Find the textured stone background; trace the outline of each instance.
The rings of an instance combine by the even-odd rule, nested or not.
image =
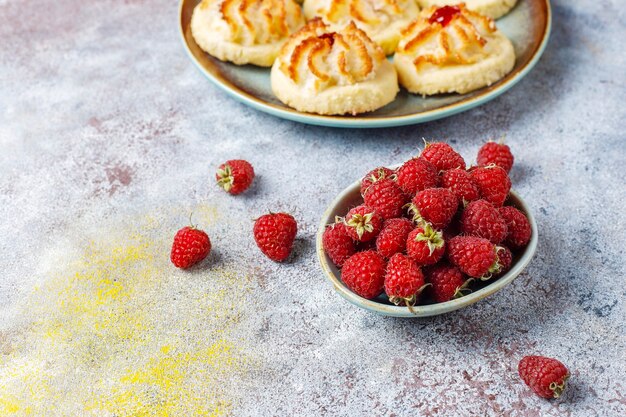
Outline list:
[[[626,335],[624,294],[626,163],[625,53],[626,16],[620,0],[554,1],[554,31],[548,49],[534,71],[510,92],[476,110],[425,125],[383,130],[338,130],[294,124],[254,111],[230,99],[204,79],[185,56],[177,31],[177,4],[173,1],[0,1],[0,398],[1,415],[154,415],[167,409],[171,415],[196,415],[201,397],[216,396],[215,414],[259,415],[626,416]],[[459,312],[424,320],[404,320],[379,317],[346,304],[323,278],[314,258],[314,233],[320,215],[336,193],[373,166],[403,161],[419,152],[422,137],[450,141],[470,162],[482,141],[505,134],[518,160],[511,174],[515,188],[535,211],[540,229],[539,249],[528,269],[507,290]],[[82,307],[63,316],[68,291],[42,290],[59,284],[59,277],[97,267],[134,289],[119,312],[147,310],[144,324],[100,342],[84,314],[103,307]],[[196,362],[207,372],[194,379],[189,367],[173,376],[160,373],[129,391],[117,373],[117,366],[140,366],[152,355],[168,355],[170,345],[182,353],[190,344],[209,345],[223,336],[245,359],[234,372],[223,363]],[[295,254],[289,264],[277,265],[260,256],[251,238],[251,220],[268,209],[292,211],[301,226]],[[547,402],[532,395],[516,376],[517,361],[527,353],[559,357],[573,371],[570,390],[561,401]],[[189,210],[211,236],[215,250],[206,264],[189,272],[174,271],[168,262],[168,245],[176,229],[186,223]],[[235,199],[222,193],[212,183],[211,174],[220,161],[246,157],[260,174],[251,192]],[[126,260],[81,255],[91,244],[106,252],[133,239],[131,234],[150,240],[151,256],[138,256],[140,264],[120,269]],[[129,322],[112,315],[103,328],[114,329]],[[135,394],[115,397],[97,391]],[[194,360],[182,355],[182,367]],[[201,311],[206,302],[216,308]]]

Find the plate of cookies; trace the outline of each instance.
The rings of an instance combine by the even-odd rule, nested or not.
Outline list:
[[[410,125],[443,118],[475,107],[495,98],[512,87],[528,73],[538,61],[547,44],[551,26],[550,0],[465,0],[464,4],[455,0],[304,0],[301,5],[298,0],[182,0],[180,6],[180,28],[185,47],[191,59],[205,76],[230,95],[252,107],[282,118],[310,124],[338,127],[366,128]]]

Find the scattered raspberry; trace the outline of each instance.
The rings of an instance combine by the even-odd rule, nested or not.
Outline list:
[[[292,250],[294,240],[297,233],[297,224],[295,219],[290,215],[286,213],[271,213],[262,216],[256,220],[253,230],[254,237],[257,245],[268,258],[277,262],[282,262],[289,256]]]
[[[499,209],[500,214],[506,223],[508,228],[508,233],[505,240],[506,244],[515,249],[520,249],[526,246],[530,240],[532,232],[530,222],[523,212],[511,206],[506,206]]]
[[[406,247],[407,238],[410,232],[414,229],[414,224],[409,220],[404,218],[388,219],[384,222],[383,227],[376,240],[376,248],[379,254],[388,259],[397,253],[401,253],[405,251]]]
[[[417,227],[408,235],[406,244],[407,254],[419,265],[429,265],[434,264],[442,258],[445,251],[445,242],[443,238],[442,232],[433,229],[431,225],[427,223],[423,226]]]
[[[442,142],[438,142],[430,143],[426,142],[426,145],[420,156],[422,158],[433,164],[438,171],[443,171],[456,168],[465,169],[466,165],[463,157],[452,148],[449,144]]]
[[[505,274],[505,273],[509,271],[512,265],[513,256],[511,251],[506,247],[502,246],[498,246],[497,249],[498,263],[501,265],[500,270],[497,276],[501,276]]]
[[[462,204],[476,200],[480,198],[480,193],[478,187],[472,178],[469,172],[463,169],[450,169],[442,173],[441,179],[442,187],[445,188],[449,188],[457,197],[459,201],[459,204]]]
[[[385,276],[385,261],[379,254],[374,251],[370,251],[359,252],[353,255],[345,261],[344,265],[341,272],[341,277],[346,286],[359,295],[367,299],[372,299],[382,294]]]
[[[430,292],[434,300],[439,303],[449,301],[455,298],[459,298],[471,290],[465,288],[469,282],[461,271],[456,267],[446,263],[439,263],[439,264],[425,268],[424,272],[427,282],[431,284]]]
[[[477,167],[471,170],[470,173],[478,187],[482,197],[497,207],[501,207],[506,199],[511,187],[511,182],[506,171],[499,167],[494,165],[492,165],[485,167]]]
[[[390,179],[382,179],[371,184],[367,189],[364,196],[364,203],[373,209],[385,219],[400,217],[403,213],[403,207],[406,203],[406,196],[396,183],[396,182]]]
[[[218,185],[231,194],[236,195],[241,193],[250,187],[255,175],[253,167],[250,163],[244,160],[230,160],[223,164],[220,165],[216,174],[216,178]]]
[[[468,236],[456,236],[448,241],[448,258],[452,264],[456,266],[464,273],[474,278],[489,279],[493,274],[497,274],[500,269],[500,265],[497,261],[496,248],[494,244],[483,238]]]
[[[503,168],[508,173],[509,173],[514,163],[514,157],[511,152],[509,146],[502,143],[490,142],[486,142],[480,149],[477,156],[477,163],[480,165],[487,166],[493,164]]]
[[[337,267],[341,268],[346,260],[356,252],[355,241],[348,235],[345,224],[341,222],[336,222],[335,224],[327,226],[323,234],[322,241],[324,249],[332,261]]]
[[[420,268],[415,262],[405,255],[397,253],[388,261],[384,283],[384,289],[391,302],[397,305],[403,304],[412,309],[412,306],[416,303],[419,293],[423,289],[425,282],[424,277]]]
[[[360,191],[362,196],[364,196],[367,189],[371,184],[383,179],[391,179],[395,178],[395,172],[388,168],[384,167],[380,167],[371,171],[366,175],[363,178],[361,182],[361,187]]]
[[[177,268],[186,269],[201,261],[208,256],[211,249],[211,243],[209,237],[204,231],[188,226],[179,230],[175,235],[170,256],[171,261]]]
[[[414,220],[419,221],[424,221],[430,223],[437,229],[444,229],[449,225],[457,210],[458,206],[458,201],[453,192],[446,188],[430,188],[417,193],[413,199],[411,205],[411,210],[414,216]]]
[[[383,218],[373,209],[365,205],[360,205],[350,210],[345,218],[346,229],[349,236],[358,241],[366,242],[376,238],[382,228]]]
[[[476,200],[467,205],[461,216],[461,230],[463,234],[480,237],[487,239],[493,243],[498,244],[504,240],[507,235],[507,225],[497,209],[492,204],[485,200]]]
[[[568,369],[559,361],[555,359],[539,356],[525,356],[519,363],[518,368],[518,372],[523,381],[538,395],[546,399],[559,398],[565,389],[570,375]]]
[[[434,165],[422,158],[413,158],[402,165],[397,171],[397,182],[401,189],[407,194],[413,196],[419,191],[430,188],[437,187],[439,179],[437,170]]]

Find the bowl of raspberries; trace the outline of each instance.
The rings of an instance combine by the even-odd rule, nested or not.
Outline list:
[[[537,228],[533,215],[521,197],[511,189],[509,174],[515,160],[509,147],[502,143],[488,142],[478,151],[477,164],[466,169],[466,160],[449,145],[443,142],[427,143],[420,155],[396,167],[377,167],[340,193],[324,213],[317,235],[317,254],[324,273],[340,295],[355,305],[380,314],[399,317],[424,317],[446,313],[474,303],[500,290],[514,280],[529,263],[537,248]]]

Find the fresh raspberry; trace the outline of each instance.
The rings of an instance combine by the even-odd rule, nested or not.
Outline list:
[[[446,188],[430,188],[417,193],[413,199],[410,207],[415,221],[424,221],[432,224],[435,229],[444,229],[449,225],[457,210],[458,206],[458,202],[457,198],[453,192]]]
[[[413,196],[419,191],[429,188],[437,187],[439,179],[437,170],[434,165],[422,158],[413,158],[402,165],[397,171],[397,182],[401,189],[407,194]]]
[[[372,183],[367,189],[364,196],[364,204],[372,208],[385,219],[400,217],[403,213],[403,207],[406,203],[406,196],[396,183],[396,182],[390,179],[383,179]]]
[[[412,260],[403,254],[397,253],[388,261],[384,283],[384,289],[391,302],[397,305],[404,304],[412,310],[412,306],[416,303],[419,294],[424,287],[425,279],[420,267]]]
[[[360,205],[350,210],[345,218],[345,222],[347,233],[353,239],[362,242],[366,242],[376,238],[382,228],[383,218],[373,209],[365,205]]]
[[[478,187],[472,178],[469,172],[463,169],[450,169],[442,173],[441,182],[443,188],[449,188],[457,197],[459,201],[459,205],[476,200],[480,198],[480,193]]]
[[[282,262],[290,255],[297,232],[297,222],[292,216],[286,213],[269,213],[258,218],[254,224],[253,233],[257,245],[268,258],[277,262]]]
[[[426,142],[425,148],[421,153],[420,157],[428,161],[436,167],[437,171],[443,171],[456,168],[465,169],[466,165],[463,157],[452,148],[449,144],[442,142],[438,142],[430,143]]]
[[[223,164],[220,165],[216,174],[216,178],[218,185],[231,194],[236,195],[241,193],[250,187],[255,175],[253,167],[250,163],[244,160],[230,160]]]
[[[509,146],[502,143],[490,142],[486,142],[480,149],[477,156],[477,163],[480,165],[487,166],[493,164],[502,168],[509,174],[514,162],[514,157],[511,152]]]
[[[493,274],[497,274],[501,267],[497,260],[496,250],[496,246],[486,239],[472,236],[456,236],[448,241],[447,250],[448,248],[448,258],[452,264],[456,266],[464,273],[474,278],[489,279]]]
[[[434,264],[442,258],[445,251],[445,242],[443,238],[442,232],[434,230],[430,224],[426,223],[424,226],[420,226],[416,228],[408,235],[406,244],[407,254],[419,265],[429,265]]]
[[[341,277],[346,286],[358,295],[367,299],[373,299],[383,292],[386,265],[384,260],[376,251],[368,250],[370,251],[358,252],[346,260],[341,271]]]
[[[486,167],[477,167],[471,170],[470,173],[478,187],[482,197],[497,207],[501,207],[506,199],[511,187],[511,182],[505,170],[495,165],[491,165]]]
[[[477,200],[468,204],[461,216],[461,230],[463,234],[485,238],[495,244],[501,243],[507,235],[507,225],[497,209],[492,204],[485,200]]]
[[[362,178],[360,192],[363,197],[366,191],[369,186],[378,181],[384,179],[391,179],[395,178],[395,171],[385,167],[378,167],[371,171]]]
[[[211,243],[209,237],[204,231],[188,226],[179,230],[174,237],[170,258],[172,263],[177,267],[182,269],[186,269],[201,261],[208,256],[211,249]]]
[[[464,274],[456,267],[444,262],[431,266],[424,269],[424,273],[427,282],[431,284],[430,292],[434,300],[438,303],[449,301],[455,298],[459,298],[470,290],[466,288],[469,281]]]
[[[515,249],[520,249],[526,246],[530,240],[532,232],[530,222],[524,213],[512,206],[500,207],[498,211],[508,226],[508,233],[504,241],[506,244]]]
[[[500,270],[497,276],[501,276],[505,274],[505,273],[509,271],[512,265],[513,256],[511,251],[506,247],[502,246],[498,246],[497,249],[498,262],[500,265]]]
[[[519,363],[518,368],[518,372],[523,381],[538,395],[546,399],[559,398],[566,388],[567,382],[570,376],[569,372],[565,365],[556,359],[539,356],[525,356]]]
[[[337,222],[334,224],[328,225],[323,233],[322,240],[323,247],[326,253],[337,267],[341,268],[346,260],[356,252],[355,241],[348,235],[345,224],[341,222]]]
[[[379,254],[388,259],[396,253],[401,253],[405,251],[407,238],[410,232],[414,229],[414,224],[409,220],[404,218],[388,219],[384,222],[383,227],[376,240],[376,248]]]

